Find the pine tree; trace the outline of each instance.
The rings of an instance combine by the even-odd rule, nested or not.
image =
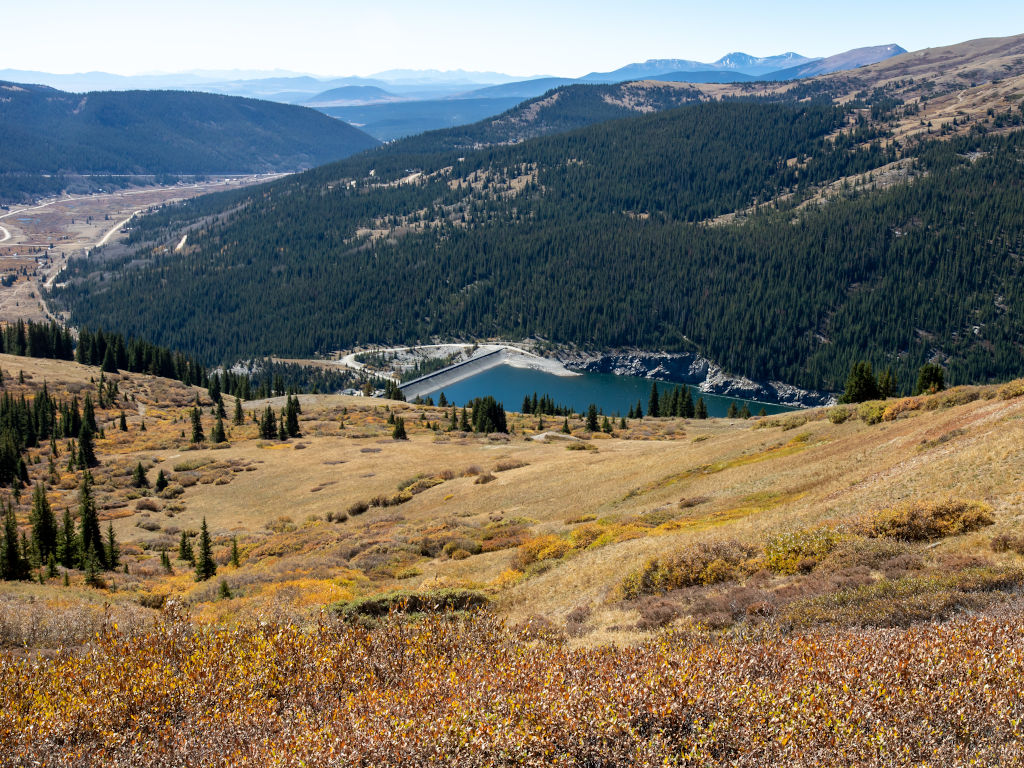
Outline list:
[[[146,471],[139,461],[134,469],[131,482],[132,487],[137,488],[149,488],[149,482],[146,473]]]
[[[163,568],[165,572],[169,574],[173,573],[173,568],[169,557],[166,550],[161,550],[160,561]]]
[[[699,397],[695,407],[695,417],[698,419],[708,419],[708,411],[705,403],[702,397]]]
[[[620,417],[620,419],[619,428],[624,430],[628,428],[627,425],[626,418],[624,417]]]
[[[540,415],[538,416],[537,431],[543,431],[545,427],[544,424],[543,420],[543,416]]]
[[[92,478],[90,473],[86,470],[83,474],[82,482],[79,491],[79,520],[80,526],[79,541],[81,548],[80,562],[84,565],[88,564],[90,556],[94,557],[100,566],[105,566],[105,551],[99,524],[97,511],[92,491]]]
[[[205,437],[201,421],[201,413],[199,407],[194,407],[191,412],[191,443],[200,443],[204,441]]]
[[[467,432],[471,431],[471,428],[467,411],[464,406],[461,411],[459,430],[463,432]]]
[[[226,442],[226,438],[222,418],[218,415],[211,431],[211,442],[214,444],[218,444]]]
[[[571,430],[569,426],[568,418],[565,417],[562,425],[561,432],[565,434],[571,434]]]
[[[404,424],[404,420],[401,416],[394,419],[394,428],[392,434],[392,438],[395,440],[408,440]]]
[[[23,551],[19,542],[17,523],[13,507],[6,503],[4,513],[3,539],[0,543],[0,573],[4,580],[21,580],[29,577],[29,563],[23,558]]]
[[[198,551],[195,558],[195,577],[197,581],[205,581],[212,577],[216,572],[216,564],[213,559],[212,552],[212,545],[205,517],[203,517],[198,545]]]
[[[219,599],[232,599],[232,594],[226,580],[222,579],[219,586]]]
[[[98,465],[98,460],[95,453],[94,437],[94,433],[88,422],[83,419],[78,437],[77,465],[83,468],[90,468]]]
[[[178,559],[188,562],[193,563],[195,558],[191,540],[185,531],[182,531],[179,540]]]
[[[241,426],[244,422],[244,416],[241,404],[241,399],[236,397],[232,423],[236,426]]]
[[[57,523],[42,484],[37,482],[34,488],[31,513],[32,537],[33,543],[41,563],[47,561],[51,555],[56,554],[58,539]]]
[[[277,422],[273,410],[269,404],[265,409],[259,425],[261,438],[267,440],[272,440],[276,438],[278,434]]]
[[[930,363],[926,363],[919,370],[918,376],[914,393],[916,395],[934,393],[945,389],[944,374],[943,368],[939,365]]]
[[[681,409],[682,411],[681,415],[685,418],[691,419],[695,417],[695,408],[692,396],[689,387],[684,387],[682,405]]]
[[[236,568],[240,567],[240,555],[238,545],[237,537],[232,537],[230,561],[231,565]]]
[[[117,544],[112,522],[108,524],[108,528],[106,540],[105,557],[106,566],[108,570],[114,570],[120,565],[120,552]]]
[[[734,401],[730,403],[727,413],[727,418],[733,419],[738,418],[739,412]]]
[[[447,406],[448,402],[446,397],[443,391],[439,395],[438,406],[443,408]]]
[[[660,414],[659,395],[656,383],[652,383],[647,412],[650,417],[658,417]]]
[[[127,432],[126,416],[123,410],[120,412],[119,423],[119,427],[120,431]]]
[[[278,425],[278,432],[277,436],[280,442],[286,441],[288,437],[285,420],[285,414],[283,408]]]
[[[66,568],[74,568],[80,547],[77,539],[71,514],[69,509],[65,507],[58,545],[57,552],[57,558],[61,565]]]
[[[82,421],[88,425],[93,433],[97,433],[98,429],[95,414],[95,410],[92,398],[91,392],[87,392],[85,396],[82,415]]]
[[[641,402],[638,400],[634,410],[635,415],[634,418],[640,419],[644,418],[644,414]]]
[[[456,410],[454,406],[452,406],[450,424],[449,431],[458,431],[458,422]]]
[[[597,408],[595,404],[591,403],[588,408],[586,424],[586,430],[590,432],[595,432],[599,429]]]
[[[839,401],[843,403],[858,403],[876,399],[880,396],[878,385],[874,376],[871,364],[865,361],[858,361],[851,369],[846,381],[844,394]]]
[[[158,493],[163,491],[167,487],[168,483],[164,471],[160,469],[157,476],[154,486],[155,491]]]
[[[743,419],[747,419],[751,418],[751,412],[748,405],[745,401],[742,408],[738,413],[738,417]]]
[[[612,426],[606,414],[602,423],[601,428],[604,433],[611,434],[613,430]]]
[[[286,403],[286,427],[288,435],[293,438],[301,436],[298,420],[299,407],[298,398],[289,396]]]

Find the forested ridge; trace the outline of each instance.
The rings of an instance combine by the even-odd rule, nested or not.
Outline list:
[[[23,194],[56,192],[67,176],[76,174],[127,175],[186,175],[296,170],[335,160],[377,145],[377,140],[345,123],[305,108],[251,99],[181,91],[137,91],[72,94],[41,86],[0,82],[0,199],[16,199]],[[114,175],[96,182],[117,183]]]
[[[537,336],[590,348],[695,349],[737,374],[838,391],[853,361],[865,358],[894,371],[904,388],[927,359],[944,363],[951,383],[1009,378],[1020,373],[1021,250],[1024,246],[1021,134],[989,135],[982,127],[965,137],[901,148],[885,141],[886,98],[864,99],[841,108],[829,102],[733,101],[697,104],[480,151],[418,151],[416,142],[361,155],[264,187],[190,201],[143,217],[133,235],[136,253],[101,265],[75,261],[55,299],[70,308],[74,322],[117,329],[218,362],[266,354],[309,355],[364,342],[399,343],[445,338]],[[796,207],[815,186],[898,161],[917,178],[881,191],[861,191],[823,206]],[[742,223],[707,227],[707,219],[790,193],[792,199],[766,207]],[[184,225],[193,225],[186,254],[159,256],[159,251]],[[419,171],[416,183],[387,183]]]

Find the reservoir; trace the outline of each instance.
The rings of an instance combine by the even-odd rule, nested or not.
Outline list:
[[[567,406],[583,414],[592,402],[607,415],[626,415],[639,401],[646,415],[653,379],[601,373],[583,373],[572,376],[559,375],[536,369],[501,364],[444,386],[416,391],[423,398],[432,397],[436,403],[442,391],[449,402],[460,406],[475,398],[490,395],[503,404],[507,411],[517,411],[521,409],[524,396],[549,395],[558,406]],[[745,402],[754,416],[763,408],[768,415],[796,410],[790,407],[731,398],[701,392],[695,387],[689,386],[695,404],[702,397],[711,417],[725,417],[732,402],[740,409]],[[657,381],[659,395],[666,396],[677,386],[688,386],[669,382]]]

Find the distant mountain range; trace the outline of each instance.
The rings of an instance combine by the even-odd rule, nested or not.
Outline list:
[[[638,80],[659,80],[671,82],[716,83],[802,78],[868,65],[905,51],[897,44],[856,49],[825,58],[811,58],[792,52],[763,57],[740,52],[730,53],[711,63],[685,59],[656,59],[628,64],[610,72],[592,72],[579,78],[535,77],[525,79],[494,72],[393,69],[366,76],[325,78],[285,71],[222,71],[124,76],[100,72],[57,74],[20,70],[0,70],[0,80],[42,84],[71,91],[154,89],[181,89],[264,99],[278,102],[311,106],[358,126],[379,140],[386,141],[434,129],[469,123],[501,113],[521,101],[537,97],[554,88],[575,84],[609,84]]]

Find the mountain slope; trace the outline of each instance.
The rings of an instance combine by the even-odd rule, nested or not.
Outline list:
[[[137,91],[72,94],[41,86],[0,83],[0,195],[7,179],[29,184],[41,174],[209,174],[296,170],[345,157],[376,145],[378,141],[353,127],[309,109],[249,99],[175,91]],[[39,190],[51,187],[52,179],[38,181]]]
[[[852,69],[876,63],[907,52],[906,50],[894,43],[889,45],[858,48],[836,55],[768,72],[762,73],[762,79],[781,80],[798,79]]]

